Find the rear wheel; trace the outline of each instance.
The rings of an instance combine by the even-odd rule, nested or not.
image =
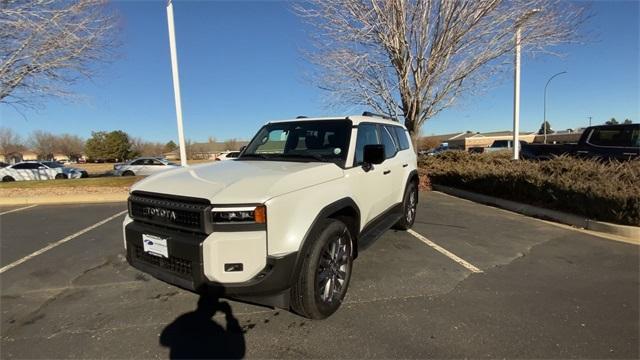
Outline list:
[[[7,175],[6,177],[5,175],[2,179],[3,182],[11,182],[16,180],[12,177]]]
[[[135,175],[132,171],[128,170],[124,172],[123,172],[122,176],[133,176]]]
[[[303,250],[303,263],[297,280],[292,288],[291,297],[291,307],[297,313],[310,319],[323,319],[334,313],[340,306],[346,294],[350,279],[353,259],[352,254],[352,238],[346,225],[341,221],[334,219],[325,219],[317,228],[316,235],[311,239],[312,243]]]
[[[59,179],[57,180],[63,179],[67,179],[67,176],[64,174],[56,174],[55,179]]]
[[[401,219],[394,225],[394,229],[403,230],[408,230],[414,225],[417,209],[418,195],[418,191],[417,186],[415,182],[411,182],[407,187],[405,191],[403,205],[403,215]]]

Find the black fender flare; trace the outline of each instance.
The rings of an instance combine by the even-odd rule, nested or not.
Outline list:
[[[404,203],[404,197],[406,193],[407,188],[411,182],[415,181],[417,186],[419,185],[419,178],[418,171],[415,169],[410,172],[404,185],[403,198],[403,205]],[[420,201],[417,198],[416,201]]]

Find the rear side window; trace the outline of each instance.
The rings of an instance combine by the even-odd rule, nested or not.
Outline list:
[[[599,146],[607,146],[630,147],[634,146],[633,132],[633,128],[627,127],[629,128],[609,129],[594,129],[589,139],[589,143]]]
[[[363,161],[364,146],[372,144],[380,144],[376,127],[376,125],[370,124],[360,124],[358,127],[357,136],[355,156],[354,166],[362,165]]]
[[[397,152],[397,148],[394,140],[392,136],[389,131],[388,127],[384,126],[380,126],[381,138],[381,142],[385,147],[385,156],[387,159],[393,157]]]
[[[41,166],[40,165],[39,163],[24,163],[22,164],[18,164],[13,166],[12,168],[15,169],[19,170],[22,169],[37,169]]]
[[[395,130],[397,138],[399,142],[399,146],[400,150],[405,150],[410,148],[410,144],[408,138],[408,133],[402,128],[394,125],[393,129]]]

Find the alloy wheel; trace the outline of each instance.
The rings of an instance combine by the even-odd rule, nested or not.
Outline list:
[[[348,252],[348,238],[346,232],[344,232],[331,241],[327,243],[323,249],[319,263],[316,281],[316,286],[320,299],[325,303],[330,304],[341,299],[343,295],[345,282],[347,278],[348,264],[350,255]]]

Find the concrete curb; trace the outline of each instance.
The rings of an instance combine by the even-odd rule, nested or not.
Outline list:
[[[126,202],[128,197],[128,193],[115,193],[111,194],[83,194],[60,196],[42,196],[24,197],[2,198],[0,200],[0,206],[15,205],[49,204],[72,204],[95,203]]]
[[[491,205],[522,214],[546,220],[550,220],[584,229],[625,237],[634,240],[640,239],[640,227],[615,224],[588,219],[581,216],[566,213],[525,204],[459,189],[440,185],[432,184],[433,189],[444,193],[476,202]]]

